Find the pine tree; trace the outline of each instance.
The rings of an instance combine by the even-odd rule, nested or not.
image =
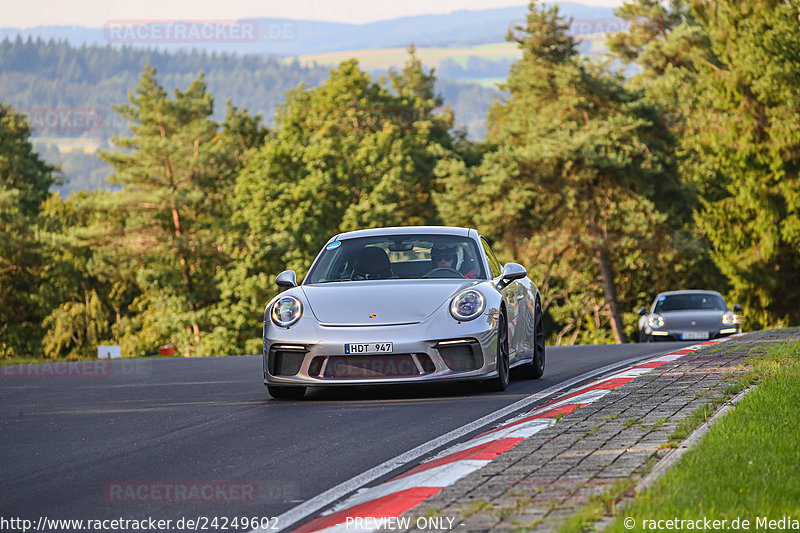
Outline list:
[[[697,88],[699,106],[687,118],[684,149],[693,154],[684,167],[697,185],[703,204],[694,217],[712,245],[714,262],[732,283],[731,298],[745,305],[751,328],[781,324],[800,324],[800,135],[800,90],[800,30],[798,5],[791,2],[750,0],[742,2],[725,1],[697,6],[697,16],[708,34],[716,61],[698,63]]]
[[[36,280],[45,267],[42,252],[43,245],[37,231],[41,204],[48,196],[50,186],[57,182],[56,170],[44,162],[35,151],[30,140],[31,130],[25,118],[0,102],[0,233],[4,237],[0,241],[0,334],[0,357],[27,355],[38,355],[39,349],[40,326],[43,310],[36,296]]]
[[[77,249],[90,249],[93,270],[85,273],[119,289],[108,292],[87,289],[84,299],[64,303],[50,320],[54,331],[71,332],[69,317],[92,309],[98,320],[115,321],[114,333],[126,353],[143,353],[167,342],[176,343],[184,355],[207,354],[213,350],[203,337],[214,324],[207,310],[220,300],[216,276],[231,260],[225,253],[225,229],[231,217],[229,199],[244,152],[263,141],[264,132],[258,125],[258,118],[231,108],[222,127],[212,120],[213,99],[206,89],[202,75],[184,91],[177,90],[171,99],[157,81],[155,69],[147,67],[134,93],[129,96],[130,103],[115,107],[121,116],[131,122],[131,137],[114,137],[114,143],[126,151],[102,151],[99,156],[116,171],[107,180],[119,190],[82,195],[66,206],[67,211],[74,210],[82,224],[70,234],[69,243]],[[109,312],[100,315],[103,302],[118,313],[124,304],[126,312],[120,321]],[[50,346],[56,351],[70,348],[55,337]],[[112,298],[113,294],[124,294],[129,300]],[[96,327],[99,336],[109,328]]]

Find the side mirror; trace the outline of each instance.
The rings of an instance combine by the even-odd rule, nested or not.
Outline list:
[[[648,312],[646,308],[644,307],[640,307],[637,311],[637,312],[640,316],[644,316],[648,314]]]
[[[737,304],[734,304],[733,306],[733,310],[735,313],[739,313],[742,312],[742,308],[741,305]]]
[[[502,269],[500,282],[498,284],[498,288],[503,288],[512,282],[512,281],[524,278],[527,274],[526,270],[521,264],[511,262],[505,264]]]
[[[292,270],[287,270],[282,272],[276,277],[275,282],[279,287],[288,288],[297,287],[296,273]]]

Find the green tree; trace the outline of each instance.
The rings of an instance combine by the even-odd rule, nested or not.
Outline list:
[[[638,298],[641,287],[648,282],[642,268],[657,261],[671,216],[681,217],[677,206],[684,201],[671,153],[672,137],[658,126],[658,113],[602,66],[594,65],[579,57],[577,42],[567,34],[568,22],[561,18],[557,7],[538,7],[532,2],[526,23],[511,35],[523,51],[523,58],[512,67],[506,86],[510,97],[490,110],[487,139],[491,146],[478,167],[450,160],[438,169],[446,191],[438,197],[441,212],[448,222],[468,223],[470,218],[494,237],[503,253],[530,264],[532,273],[544,290],[544,303],[555,323],[557,341],[568,335],[572,341],[595,342],[607,340],[609,329],[615,342],[623,342],[627,336],[623,312]],[[452,207],[464,197],[473,216],[459,219]]]
[[[43,270],[42,245],[37,229],[41,204],[47,198],[49,189],[57,180],[54,168],[46,164],[34,150],[30,140],[31,130],[24,117],[0,102],[0,233],[4,237],[0,241],[0,334],[0,356],[37,355],[39,351],[38,339],[41,334],[42,307],[35,290],[37,278]]]
[[[695,156],[687,159],[686,171],[697,184],[703,202],[694,219],[713,246],[712,258],[732,284],[731,297],[746,305],[751,326],[764,327],[781,323],[800,324],[800,122],[798,112],[800,108],[800,44],[799,6],[793,2],[751,0],[743,2],[716,2],[713,6],[697,3],[696,14],[708,34],[715,57],[714,63],[698,62],[698,109],[687,116],[684,149]]]
[[[124,213],[114,213],[92,208],[111,200],[113,193],[104,189],[91,192],[81,191],[64,200],[55,193],[43,204],[41,228],[46,264],[39,278],[39,298],[47,304],[48,313],[44,319],[43,351],[45,356],[54,359],[76,359],[94,355],[99,344],[119,344],[123,325],[129,314],[129,305],[140,292],[135,283],[136,264],[128,261],[110,246],[86,240],[87,227],[122,227]]]
[[[177,90],[171,99],[157,81],[155,68],[146,68],[129,104],[115,107],[122,117],[130,122],[131,137],[113,139],[124,151],[102,151],[99,156],[116,170],[107,180],[119,190],[80,195],[63,206],[51,205],[54,214],[70,214],[79,222],[75,230],[70,230],[65,245],[73,247],[72,256],[86,259],[85,275],[74,297],[58,307],[47,321],[52,330],[48,346],[57,353],[94,342],[103,335],[113,335],[127,353],[142,353],[168,341],[176,344],[184,355],[206,355],[219,352],[214,335],[207,335],[216,329],[212,311],[220,296],[216,276],[231,262],[225,251],[225,234],[231,215],[228,201],[245,152],[261,143],[265,135],[258,118],[230,107],[223,126],[212,120],[213,101],[204,84],[202,75],[184,91]]]

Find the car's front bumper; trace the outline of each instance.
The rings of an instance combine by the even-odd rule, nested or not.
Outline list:
[[[711,340],[739,333],[741,333],[741,326],[726,326],[722,328],[710,330],[704,329],[674,329],[676,330],[662,328],[650,329],[646,329],[644,334],[654,341],[698,341]]]
[[[302,328],[279,328],[269,323],[265,325],[263,363],[265,384],[281,386],[323,386],[371,384],[396,384],[456,380],[485,379],[496,375],[497,336],[495,315],[488,313],[470,322],[456,323],[446,331],[439,325],[421,323],[404,325],[358,326],[353,327],[327,326],[307,322]],[[392,353],[346,354],[344,345],[354,343],[392,343]]]

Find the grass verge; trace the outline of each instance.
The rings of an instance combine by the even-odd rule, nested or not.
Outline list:
[[[635,482],[633,478],[627,478],[616,481],[609,487],[601,493],[591,497],[586,505],[568,518],[564,524],[558,530],[559,533],[571,533],[585,531],[589,531],[593,523],[599,520],[604,516],[616,514],[616,504],[625,494],[634,488]]]
[[[699,408],[688,417],[681,421],[673,432],[669,437],[669,441],[662,447],[671,448],[676,448],[698,427],[709,420],[719,408],[737,394],[749,386],[750,382],[750,374],[737,380],[732,383],[726,389],[723,396],[718,396],[713,398],[705,405]]]
[[[722,530],[773,530],[769,521],[789,520],[782,529],[800,529],[800,405],[800,341],[771,347],[766,355],[753,357],[748,360],[753,369],[748,376],[749,381],[760,381],[759,386],[742,400],[735,409],[715,424],[699,445],[685,454],[679,463],[647,490],[637,496],[605,531],[614,532],[670,529],[674,530],[714,528],[713,522],[703,522],[718,520]],[[689,521],[667,523],[658,520]]]

